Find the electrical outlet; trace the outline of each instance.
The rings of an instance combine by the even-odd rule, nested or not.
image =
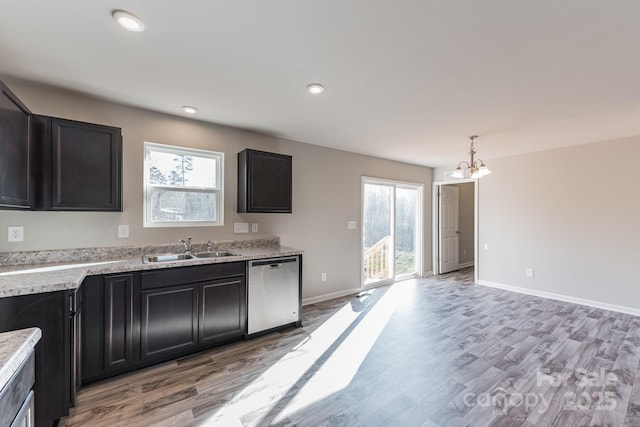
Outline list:
[[[8,229],[8,241],[11,242],[20,242],[24,240],[24,227],[22,226],[9,226]]]
[[[128,238],[129,236],[129,225],[118,225],[117,237],[120,238]]]
[[[347,228],[350,230],[355,230],[357,227],[357,222],[355,221],[348,221],[347,224]]]
[[[327,276],[326,272],[322,272],[324,273],[321,273],[321,281],[323,281],[323,282],[327,280]]]
[[[532,268],[526,268],[525,273],[527,278],[528,277],[534,277],[534,269]]]
[[[251,230],[253,233],[257,233],[258,231],[258,223],[252,223],[251,226]]]

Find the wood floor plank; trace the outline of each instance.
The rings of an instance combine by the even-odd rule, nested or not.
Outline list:
[[[471,268],[445,275],[409,281],[303,307],[303,326],[247,341],[239,342],[95,384],[80,390],[77,406],[61,421],[60,426],[147,426],[174,427],[221,426],[225,427],[274,426],[423,426],[427,427],[476,426],[560,427],[597,425],[640,426],[640,319],[634,316],[473,285]],[[597,405],[598,392],[615,400],[615,409]],[[597,377],[601,371],[614,375],[615,380],[604,385]]]
[[[627,405],[627,409],[625,418],[624,423],[629,426],[640,426],[640,375],[636,377]],[[638,368],[640,369],[640,363]]]

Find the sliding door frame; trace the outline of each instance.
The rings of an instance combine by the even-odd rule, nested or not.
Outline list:
[[[395,271],[395,255],[396,250],[395,246],[396,224],[396,188],[408,188],[415,189],[417,193],[416,208],[416,213],[417,217],[415,223],[414,238],[415,254],[414,258],[415,266],[415,273],[411,274],[404,274],[399,277],[400,280],[413,277],[423,277],[424,259],[424,184],[419,183],[386,179],[367,176],[361,176],[361,212],[360,219],[361,223],[360,232],[360,263],[361,289],[366,289],[381,286],[395,282],[398,278]],[[376,282],[372,284],[365,284],[364,265],[364,229],[365,223],[364,218],[365,188],[365,184],[383,185],[393,187],[392,196],[392,232],[391,245],[393,253],[393,273],[390,278]]]

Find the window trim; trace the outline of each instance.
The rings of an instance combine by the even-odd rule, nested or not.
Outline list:
[[[220,152],[148,142],[144,142],[143,147],[143,228],[189,227],[224,226],[224,153]],[[150,178],[147,163],[148,155],[149,151],[153,151],[174,154],[190,155],[214,159],[217,163],[216,178],[217,187],[213,188],[194,187],[169,185],[151,185],[149,182]],[[178,192],[198,192],[215,194],[216,198],[216,205],[217,221],[151,221],[151,198],[154,193],[152,189],[158,188]]]

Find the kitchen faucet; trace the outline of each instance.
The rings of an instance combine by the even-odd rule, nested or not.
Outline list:
[[[191,237],[187,237],[189,238],[185,241],[184,239],[180,239],[179,242],[183,244],[185,249],[185,254],[191,254],[192,249],[192,245],[191,242],[192,238]]]

